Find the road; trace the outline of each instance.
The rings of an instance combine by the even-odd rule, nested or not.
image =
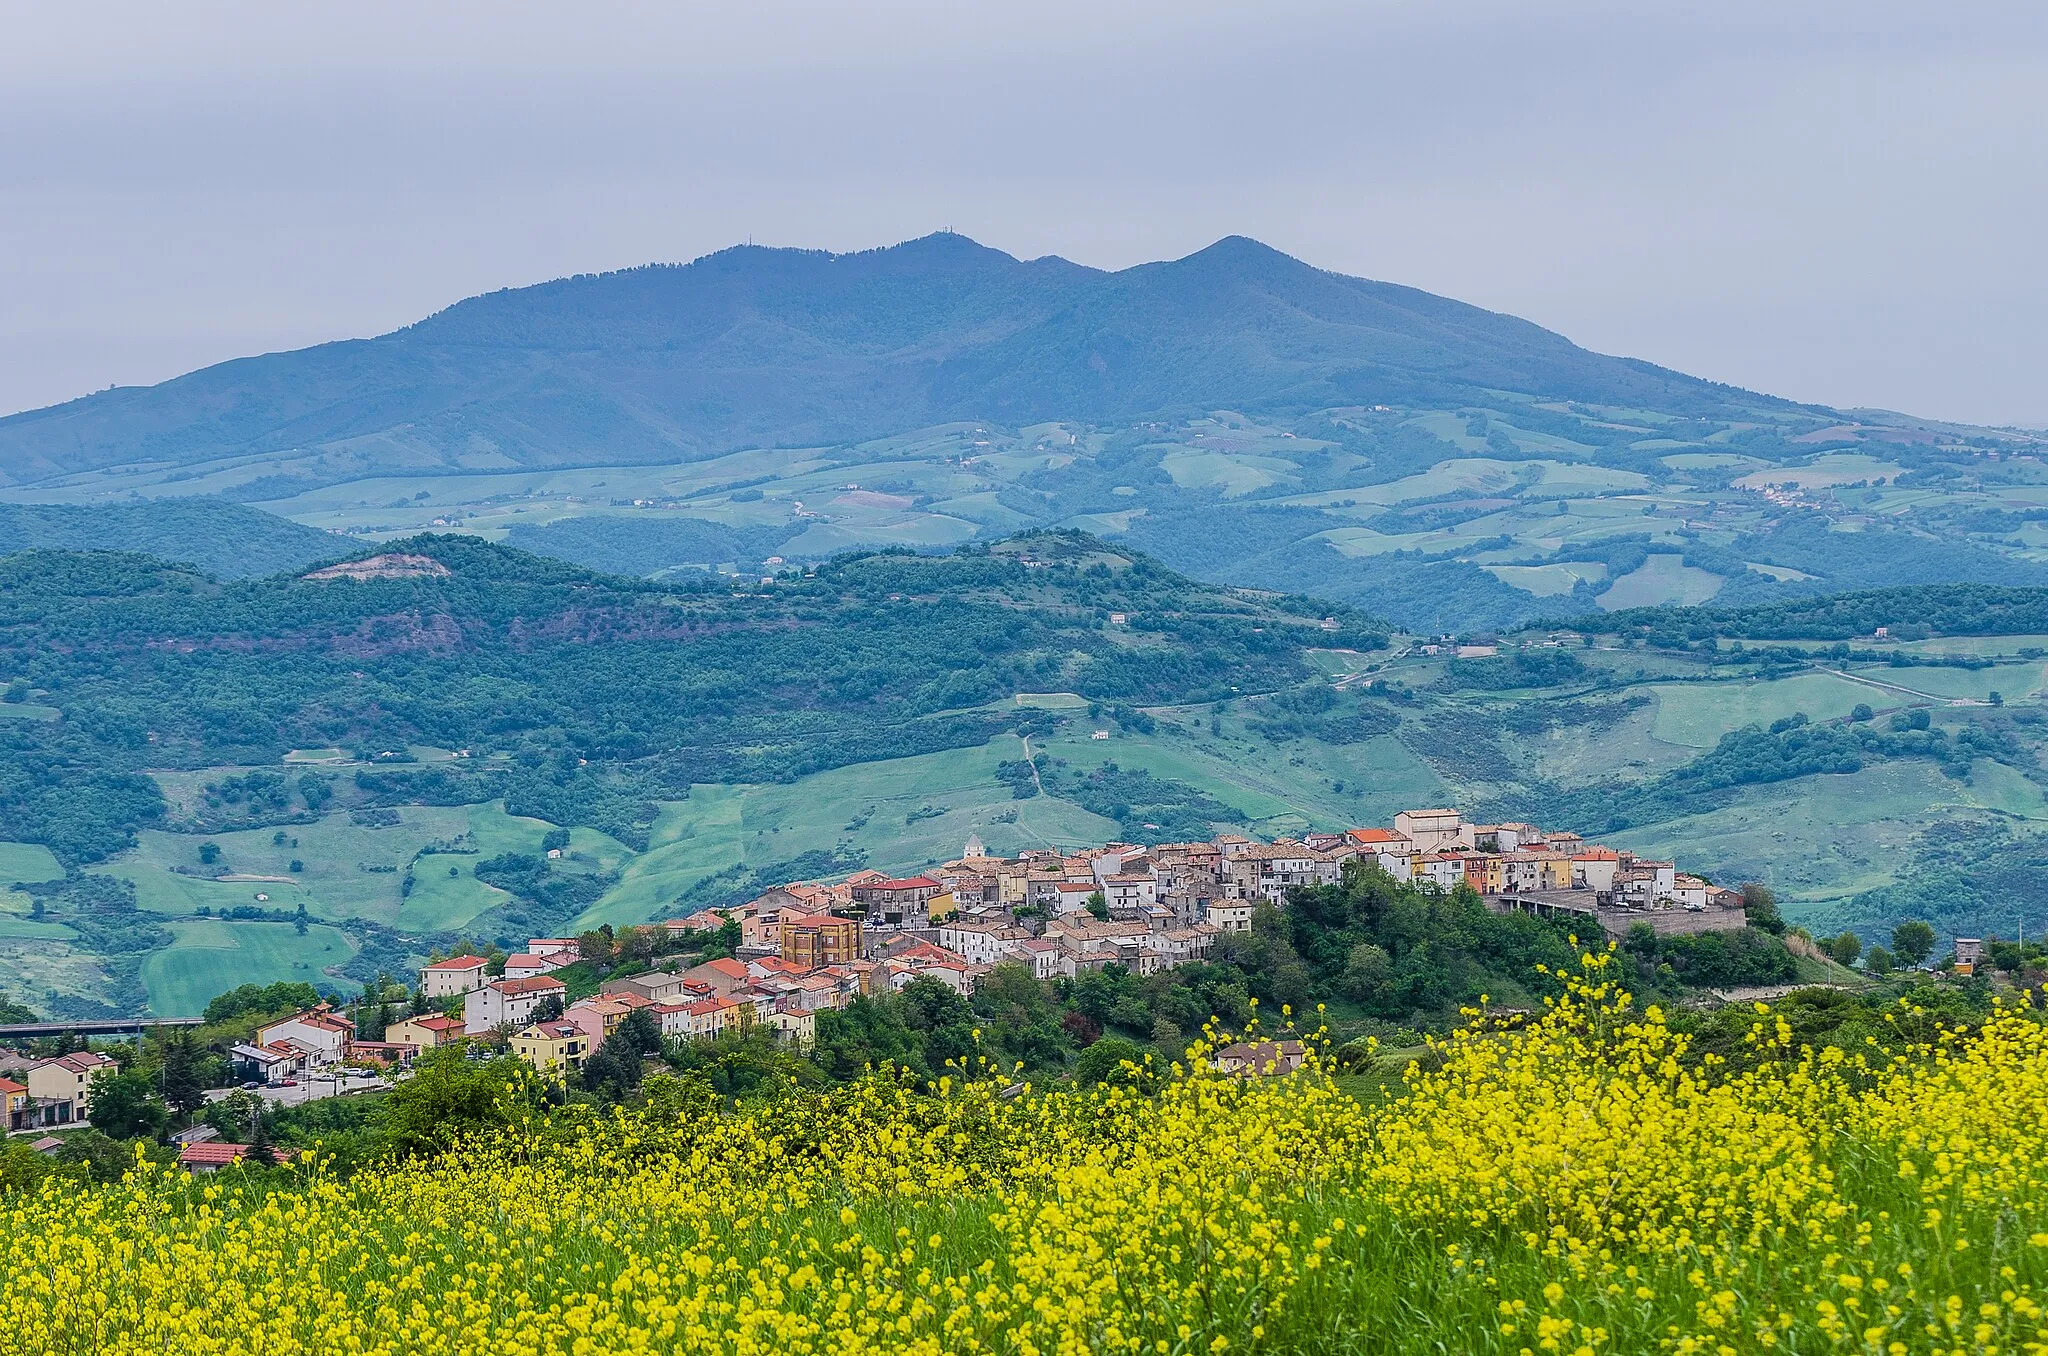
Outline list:
[[[340,1079],[322,1076],[300,1079],[295,1087],[267,1087],[249,1090],[255,1095],[278,1106],[293,1106],[338,1095],[367,1092],[389,1086],[384,1080],[377,1077],[351,1074]],[[205,1094],[209,1102],[221,1100],[242,1088],[211,1089]]]

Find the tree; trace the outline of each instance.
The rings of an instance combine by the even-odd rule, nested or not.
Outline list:
[[[103,1071],[90,1084],[88,1119],[93,1127],[116,1139],[155,1138],[163,1131],[168,1115],[166,1108],[157,1098],[148,1075],[138,1071],[117,1073]]]
[[[400,1156],[431,1155],[445,1150],[464,1138],[516,1124],[540,1104],[540,1092],[526,1064],[508,1055],[482,1062],[468,1060],[462,1048],[451,1046],[430,1050],[417,1062],[413,1076],[397,1084],[386,1098],[386,1127],[394,1153]]]
[[[1875,945],[1870,948],[1865,964],[1870,972],[1881,976],[1891,974],[1895,968],[1894,955],[1882,945]]]
[[[273,1122],[274,1112],[268,1103],[260,1101],[252,1118],[251,1133],[246,1161],[257,1166],[266,1167],[275,1167],[279,1160],[273,1145]]]
[[[1746,920],[1749,926],[1777,935],[1785,933],[1785,924],[1773,891],[1761,882],[1751,881],[1741,884],[1740,891],[1743,901]]]
[[[561,995],[550,993],[545,996],[536,1004],[531,1020],[537,1024],[560,1020],[565,1010]]]
[[[182,1118],[188,1118],[205,1107],[205,1085],[198,1066],[199,1054],[196,1041],[189,1030],[180,1028],[159,1028],[158,1043],[161,1056],[162,1096],[168,1107]]]
[[[1124,1087],[1147,1093],[1155,1090],[1159,1082],[1156,1060],[1152,1051],[1134,1041],[1120,1036],[1110,1035],[1096,1041],[1080,1054],[1074,1066],[1074,1080],[1080,1086],[1103,1086]]]
[[[1896,926],[1892,934],[1892,951],[1909,965],[1916,967],[1924,963],[1933,950],[1936,940],[1936,933],[1928,923],[1920,920],[1909,920]]]
[[[219,861],[221,850],[217,843],[209,841],[202,843],[198,850],[200,860],[203,865],[214,865]]]
[[[1871,721],[1874,717],[1874,711],[1868,704],[1858,703],[1852,709],[1850,717],[1851,721],[1860,723]]]
[[[1105,897],[1102,891],[1098,890],[1093,892],[1087,897],[1086,906],[1087,911],[1098,920],[1107,921],[1109,917],[1109,912]]]
[[[1832,959],[1845,967],[1853,965],[1862,952],[1862,944],[1860,938],[1852,931],[1845,930],[1824,944],[1824,948]]]
[[[581,1073],[585,1089],[621,1103],[639,1089],[643,1077],[645,1059],[660,1052],[662,1038],[658,1023],[646,1008],[637,1008],[628,1014],[598,1048],[584,1062]]]

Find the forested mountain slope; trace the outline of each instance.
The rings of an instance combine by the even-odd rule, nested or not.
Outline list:
[[[657,584],[604,575],[462,537],[420,537],[312,574],[227,583],[140,555],[32,551],[0,559],[0,669],[53,718],[0,721],[0,839],[45,844],[73,864],[116,852],[163,806],[144,770],[276,763],[293,749],[335,747],[372,760],[421,744],[463,752],[460,761],[384,773],[391,799],[459,805],[508,795],[518,812],[600,827],[627,842],[642,836],[656,798],[687,795],[692,783],[778,780],[846,764],[977,744],[1033,715],[1009,703],[1018,692],[1070,692],[1107,703],[1186,702],[1283,687],[1307,676],[1309,647],[1382,645],[1384,629],[1356,614],[1324,623],[1325,604],[1211,589],[1077,534],[1041,534],[940,559],[897,553],[851,558],[749,587],[702,574]]]
[[[187,498],[92,506],[0,503],[0,555],[31,549],[138,552],[194,567],[221,579],[252,578],[349,555],[358,548],[347,539],[242,505],[210,498]]]
[[[957,235],[941,234],[857,255],[739,246],[688,264],[566,279],[472,298],[392,335],[228,362],[148,389],[119,389],[0,421],[0,470],[14,484],[144,460],[195,463],[226,457],[331,450],[331,471],[621,464],[692,459],[754,446],[800,446],[868,438],[950,420],[1121,422],[1225,406],[1300,413],[1329,406],[1384,403],[1455,405],[1494,391],[1719,417],[1780,403],[1642,363],[1590,353],[1533,324],[1405,287],[1326,272],[1237,236],[1183,259],[1106,273],[1055,258],[1021,261]]]

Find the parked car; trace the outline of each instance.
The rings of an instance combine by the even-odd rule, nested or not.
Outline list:
[[[282,1080],[280,1087],[293,1088],[298,1086],[298,1081],[294,1078],[289,1078]]]
[[[263,1085],[260,1081],[250,1080],[241,1084],[242,1090],[247,1090],[252,1091],[260,1089]]]

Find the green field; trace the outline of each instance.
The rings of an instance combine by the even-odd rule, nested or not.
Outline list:
[[[1682,555],[1653,553],[1641,567],[1615,580],[1609,590],[1600,596],[1599,605],[1610,610],[1668,604],[1690,606],[1704,603],[1716,594],[1724,582],[1721,576],[1684,564]]]
[[[59,879],[66,873],[48,848],[42,845],[0,841],[0,887],[17,882],[38,882]]]
[[[302,937],[289,923],[237,923],[205,920],[171,923],[177,941],[169,948],[150,954],[141,968],[152,1012],[161,1016],[197,1015],[214,996],[246,983],[305,982],[344,993],[354,993],[361,985],[330,973],[354,956],[357,946],[342,930],[315,924]]]
[[[1712,747],[1724,732],[1752,724],[1766,724],[1800,712],[1815,720],[1845,717],[1859,704],[1884,705],[1882,694],[1867,686],[1828,674],[1809,673],[1776,680],[1751,679],[1689,684],[1658,684],[1648,689],[1658,703],[1653,735],[1668,743],[1697,749]]]

